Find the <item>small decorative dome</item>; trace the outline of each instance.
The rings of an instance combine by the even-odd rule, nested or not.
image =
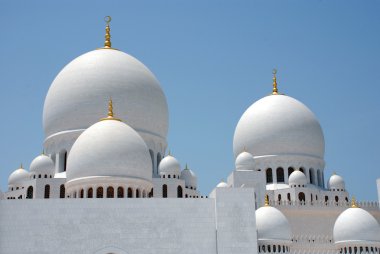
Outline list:
[[[215,187],[220,188],[227,188],[228,187],[227,182],[226,184],[223,180]]]
[[[42,154],[38,156],[31,162],[30,167],[30,172],[33,173],[38,174],[42,174],[53,175],[54,173],[54,163],[51,158],[45,155],[46,154]]]
[[[290,174],[289,179],[289,186],[292,187],[297,187],[297,186],[301,187],[305,187],[307,183],[307,179],[305,175],[305,174],[298,170],[296,170]]]
[[[192,170],[188,168],[187,163],[186,166],[184,170],[182,170],[180,178],[184,180],[185,182],[185,186],[191,187],[193,188],[197,188],[197,178],[195,174]]]
[[[151,182],[152,178],[152,163],[148,149],[144,141],[137,132],[126,124],[113,117],[112,106],[112,99],[110,101],[108,117],[94,124],[82,133],[73,145],[68,157],[67,164],[67,177],[68,183],[73,180],[84,179],[88,182],[89,178],[98,179],[101,177],[115,177],[129,179],[145,180]]]
[[[347,209],[341,213],[334,224],[333,235],[335,243],[356,242],[360,241],[371,242],[380,242],[380,227],[376,219],[369,213],[363,209],[357,207],[353,198],[353,203],[352,207]]]
[[[172,175],[179,176],[181,173],[181,169],[180,164],[176,158],[170,155],[170,152],[169,155],[168,155],[162,159],[160,163],[158,168],[160,176],[161,175]]]
[[[254,165],[255,163],[253,155],[245,151],[238,155],[235,161],[235,164],[236,170],[252,170],[254,169]]]
[[[24,169],[23,170],[22,164],[19,169],[17,169],[14,171],[12,173],[9,177],[8,180],[8,186],[12,187],[19,186],[24,182],[24,181],[29,179],[29,172]]]
[[[329,179],[327,186],[329,190],[335,190],[344,191],[345,189],[345,184],[344,179],[340,176],[334,173],[333,174]]]
[[[281,211],[276,208],[269,206],[267,198],[266,196],[266,205],[256,210],[256,224],[258,235],[258,240],[269,240],[281,242],[291,242],[291,230],[290,225],[286,217]]]

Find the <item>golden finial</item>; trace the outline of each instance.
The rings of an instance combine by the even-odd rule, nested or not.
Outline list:
[[[168,156],[171,156],[171,150],[169,148],[168,152]]]
[[[105,37],[104,48],[108,49],[112,48],[111,45],[111,41],[110,28],[109,23],[110,23],[112,19],[111,16],[105,16],[104,20],[106,23],[106,33]]]
[[[43,148],[41,155],[45,155],[45,152]]]
[[[352,195],[351,203],[351,207],[354,208],[358,208],[355,197],[353,196]]]
[[[268,195],[265,195],[265,201],[264,205],[267,206],[269,206],[269,199]]]
[[[113,108],[113,102],[111,98],[109,99],[108,108],[108,116],[105,118],[100,119],[103,120],[113,120],[122,121],[119,119],[114,117]]]
[[[246,146],[244,146],[243,151],[243,152],[247,152]]]
[[[276,76],[277,70],[275,69],[274,68],[272,72],[273,74],[273,88],[272,93],[273,95],[277,95],[278,93],[277,83]]]
[[[332,175],[336,175],[336,174],[335,170]]]
[[[21,162],[20,167],[20,169],[23,169],[23,164]]]

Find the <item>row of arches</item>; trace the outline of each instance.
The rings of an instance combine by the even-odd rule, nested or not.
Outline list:
[[[259,253],[263,252],[264,253],[288,253],[290,250],[289,246],[281,245],[259,245]]]
[[[302,166],[298,170],[309,176],[309,182],[312,184],[322,187],[324,187],[324,176],[322,170],[319,169],[315,170],[312,168],[308,169],[310,170],[305,170]],[[266,182],[267,184],[274,183],[285,183],[285,172],[283,168],[282,167],[278,167],[275,172],[276,174],[276,178],[274,181],[274,176],[272,168],[267,168],[265,172],[266,172]],[[287,168],[287,176],[289,177],[291,173],[292,173],[296,170],[292,167],[288,167],[290,168]]]
[[[168,175],[163,174],[162,173],[161,178],[169,178],[180,179],[180,176],[178,175],[172,175],[168,174]]]
[[[145,190],[142,190],[138,188],[134,189],[135,188],[129,187],[125,192],[125,188],[121,186],[119,186],[115,188],[113,186],[109,186],[106,188],[102,188],[104,187],[100,186],[96,188],[90,187],[86,190],[82,188],[78,191],[74,191],[70,196],[70,197],[75,198],[125,198],[123,197],[132,198],[143,198],[152,197],[153,195],[153,188],[149,193]]]
[[[305,203],[306,201],[310,201],[311,203],[314,201],[318,201],[318,196],[317,194],[313,195],[311,192],[310,196],[310,200],[306,200],[306,196],[304,192],[299,192],[298,195],[298,201]],[[277,197],[278,204],[282,204],[281,203],[283,200],[283,194],[278,194]],[[290,193],[287,193],[286,196],[287,201],[292,201]],[[327,203],[329,202],[329,196],[325,195],[324,198],[324,202]],[[340,201],[339,196],[335,196],[334,199],[335,203],[337,203]],[[348,197],[345,197],[345,201],[348,202]]]
[[[379,253],[379,249],[376,247],[371,247],[365,246],[367,247],[362,246],[356,247],[357,246],[353,247],[348,247],[340,248],[340,252],[338,253],[345,254],[362,254],[366,253],[371,254],[377,254]]]
[[[42,176],[40,173],[37,177],[34,173],[33,176],[30,178],[34,179],[38,178],[42,178]],[[44,178],[52,178],[52,175],[49,175],[49,177],[46,173],[44,176]]]

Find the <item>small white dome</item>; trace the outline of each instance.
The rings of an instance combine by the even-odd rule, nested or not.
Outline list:
[[[278,155],[299,155],[323,159],[325,146],[323,133],[318,120],[311,110],[302,103],[291,97],[284,95],[269,95],[257,101],[248,108],[241,117],[236,127],[234,135],[233,144],[234,153],[236,157],[245,147],[256,159],[257,156]]]
[[[29,172],[24,169],[21,166],[18,170],[17,168],[14,172],[13,170],[12,174],[9,176],[8,181],[8,185],[12,187],[21,185],[24,181],[29,179]]]
[[[30,167],[30,171],[31,173],[40,174],[44,174],[53,175],[54,173],[54,163],[51,158],[43,154],[42,154],[38,156],[31,162]]]
[[[152,164],[149,152],[145,143],[138,133],[126,124],[116,120],[104,120],[96,123],[83,132],[78,138],[72,147],[67,160],[67,178],[68,182],[76,179],[85,178],[95,178],[100,176],[111,177],[135,178],[152,181]]]
[[[254,169],[254,165],[255,163],[253,155],[245,151],[238,155],[235,161],[235,164],[236,170],[252,170]]]
[[[222,181],[215,187],[220,188],[227,188],[228,187],[227,183],[226,183],[223,181]]]
[[[169,154],[161,160],[161,161],[158,168],[159,170],[159,174],[162,175],[174,175],[179,176],[181,172],[181,169],[180,164],[177,159]]]
[[[374,217],[369,213],[363,209],[359,208],[349,208],[342,212],[339,216],[334,224],[333,235],[335,243],[352,242],[362,241],[369,242],[380,242],[380,227],[378,223]]]
[[[281,211],[276,208],[269,206],[265,206],[256,210],[256,225],[258,233],[258,240],[276,240],[281,242],[284,241],[291,241],[291,230],[290,225],[286,217]]]
[[[329,190],[345,190],[345,184],[344,180],[341,176],[337,175],[334,173],[329,179],[327,186]]]
[[[299,186],[300,185],[302,187],[306,186],[307,182],[307,178],[306,178],[305,174],[298,170],[296,170],[292,172],[289,177],[289,186],[291,187],[295,186]]]
[[[185,181],[185,185],[189,187],[197,188],[197,178],[194,172],[187,167],[187,164],[184,170],[182,170],[180,178],[184,180]]]

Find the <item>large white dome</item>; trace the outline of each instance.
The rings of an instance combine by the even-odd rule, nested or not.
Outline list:
[[[67,178],[68,182],[79,179],[105,177],[115,177],[137,179],[146,180],[151,182],[152,178],[152,164],[147,146],[137,132],[126,124],[122,122],[114,120],[104,120],[93,125],[81,134],[74,144],[68,157],[67,166]]]
[[[84,130],[98,121],[99,117],[103,115],[107,100],[111,97],[118,106],[117,114],[123,120],[127,121],[129,125],[141,134],[148,134],[153,135],[165,140],[168,129],[168,109],[166,99],[158,81],[149,69],[133,57],[119,50],[107,49],[98,49],[82,55],[75,59],[65,66],[52,83],[45,100],[43,115],[43,125],[46,138],[58,133],[67,131]]]
[[[349,208],[342,212],[339,216],[334,224],[333,235],[335,243],[352,242],[362,241],[367,242],[380,242],[380,227],[378,223],[374,217],[369,213],[363,209],[359,208]]]
[[[256,159],[256,156],[277,155],[297,155],[315,157],[323,160],[324,154],[324,136],[320,125],[314,114],[303,104],[294,98],[284,95],[270,95],[259,100],[249,107],[244,113],[237,124],[234,135],[233,146],[235,157],[244,149],[251,153]]]
[[[256,224],[258,235],[258,240],[268,240],[272,241],[275,240],[280,242],[285,241],[291,241],[291,230],[290,225],[286,217],[281,211],[276,208],[269,206],[265,206],[256,210]]]

